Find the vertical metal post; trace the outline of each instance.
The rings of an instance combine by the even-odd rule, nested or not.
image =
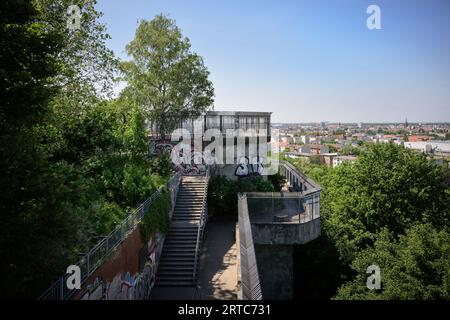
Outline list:
[[[273,215],[275,211],[274,210],[274,197],[272,192],[272,215]]]
[[[89,251],[86,255],[87,259],[87,276],[89,276],[90,272],[90,253]]]
[[[61,279],[60,282],[60,300],[64,300],[64,277],[59,278]]]

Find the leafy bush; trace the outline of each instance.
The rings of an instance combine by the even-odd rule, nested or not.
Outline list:
[[[208,190],[208,201],[211,209],[210,212],[211,214],[218,213],[228,213],[233,210],[236,206],[237,197],[236,197],[238,190],[236,184],[232,181],[228,179],[224,176],[219,175],[211,178]]]
[[[450,299],[450,233],[443,230],[438,231],[429,224],[419,224],[414,226],[398,239],[385,229],[378,236],[374,246],[358,253],[351,266],[358,273],[352,281],[340,287],[336,299],[381,299],[385,300],[436,299]],[[381,290],[368,290],[366,286],[367,272],[367,267],[373,264],[379,265],[381,274]]]
[[[265,181],[261,176],[250,177],[233,181],[225,177],[220,175],[212,178],[208,189],[208,200],[211,213],[226,214],[237,214],[237,194],[240,192],[274,192],[275,188],[270,181]]]
[[[163,177],[167,177],[171,174],[172,170],[172,163],[170,158],[170,154],[166,153],[163,153],[162,155],[151,160],[149,164],[151,173],[152,172],[157,173]]]
[[[284,185],[286,181],[286,178],[282,175],[278,173],[276,173],[276,174],[268,176],[268,179],[273,186],[275,191],[279,192],[282,188]]]
[[[149,237],[157,231],[164,233],[168,233],[170,226],[170,220],[169,213],[171,210],[171,203],[170,194],[167,189],[163,189],[160,193],[159,197],[155,198],[150,205],[150,207],[140,223],[140,229],[142,238],[144,241],[148,241]]]
[[[449,247],[450,213],[449,170],[438,166],[424,155],[393,144],[368,144],[361,148],[358,160],[352,165],[344,164],[334,169],[291,161],[302,171],[320,183],[322,187],[321,202],[322,236],[327,238],[327,247],[338,253],[340,262],[332,277],[325,278],[318,268],[307,270],[306,278],[327,280],[323,287],[329,287],[338,292],[337,299],[449,299]],[[365,285],[367,277],[366,270],[372,264],[380,265],[382,276],[382,290],[368,290]],[[321,266],[327,263],[327,257],[317,253],[313,253]],[[324,299],[330,297],[329,291],[322,291]],[[301,292],[304,284],[299,284]]]

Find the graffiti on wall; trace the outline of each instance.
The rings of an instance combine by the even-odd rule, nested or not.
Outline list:
[[[206,170],[206,166],[203,164],[198,164],[199,161],[195,161],[195,159],[202,159],[202,153],[192,150],[191,155],[191,159],[190,163],[184,163],[176,165],[174,163],[174,170],[178,172],[189,175],[199,175],[203,174]],[[170,140],[160,138],[150,139],[149,152],[151,157],[158,157],[164,154],[171,154],[173,147]]]
[[[105,281],[101,276],[97,277],[87,288],[85,293],[81,297],[82,300],[145,300],[149,299],[151,291],[155,283],[156,278],[157,260],[160,254],[162,247],[162,235],[156,235],[155,238],[151,239],[148,244],[149,247],[148,254],[145,264],[142,271],[133,275],[128,272],[116,274],[112,281],[110,282]]]
[[[202,159],[202,155],[201,153],[196,151],[192,151],[191,154],[191,159],[190,163],[184,163],[176,165],[175,166],[174,170],[189,175],[199,175],[204,174],[206,170],[206,167],[203,162],[202,164],[197,164],[199,161],[195,159]]]
[[[262,157],[257,156],[257,157],[252,158],[252,163],[250,163],[249,157],[245,156],[239,159],[238,164],[235,170],[235,175],[239,177],[247,177],[253,175],[262,175],[264,169],[264,165],[265,159]]]
[[[166,139],[158,138],[154,139],[151,139],[149,145],[149,152],[151,156],[159,156],[163,154],[164,153],[169,153],[172,151],[173,147],[170,140]]]

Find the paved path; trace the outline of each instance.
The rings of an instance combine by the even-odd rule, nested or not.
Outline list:
[[[199,299],[212,299],[235,300],[237,297],[236,291],[237,283],[237,252],[235,240],[235,231],[236,221],[232,219],[220,217],[212,217],[208,223],[204,240],[203,250],[200,261],[200,266],[198,284],[198,293]]]
[[[237,298],[236,290],[237,282],[237,251],[235,241],[235,231],[236,221],[232,219],[220,217],[212,217],[208,222],[206,229],[201,257],[199,263],[199,275],[197,288],[193,287],[155,287],[152,291],[151,300],[204,300],[211,299],[234,300]]]

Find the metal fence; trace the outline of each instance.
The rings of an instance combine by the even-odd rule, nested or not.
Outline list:
[[[193,273],[193,280],[196,284],[197,277],[198,261],[200,253],[201,245],[203,241],[204,229],[206,223],[208,211],[207,210],[207,194],[210,175],[210,169],[208,165],[205,174],[205,183],[203,193],[202,208],[199,225],[198,224],[197,235],[194,264]]]
[[[181,173],[177,173],[163,186],[148,198],[133,212],[128,215],[123,222],[116,226],[112,232],[101,240],[87,253],[81,257],[77,264],[80,268],[81,274],[81,281],[82,283],[97,270],[114,251],[135,228],[149,209],[153,202],[161,196],[163,190],[167,188],[171,197],[172,209],[174,205],[181,177]],[[66,284],[69,274],[65,274],[54,282],[39,298],[41,300],[66,300],[71,298],[78,290],[74,289],[68,289]]]
[[[292,191],[297,192],[302,192],[316,190],[320,190],[320,186],[313,180],[309,177],[302,173],[297,170],[293,165],[286,161],[280,161],[280,165],[279,170],[280,174],[286,178],[288,184],[292,189]]]
[[[262,294],[256,258],[248,210],[247,203],[247,196],[240,193],[238,201],[238,219],[239,231],[240,261],[240,267],[242,296],[243,300],[262,300]]]
[[[248,212],[252,223],[275,223],[279,222],[304,223],[311,221],[320,217],[320,190],[311,190],[307,192],[251,192],[247,193]]]

